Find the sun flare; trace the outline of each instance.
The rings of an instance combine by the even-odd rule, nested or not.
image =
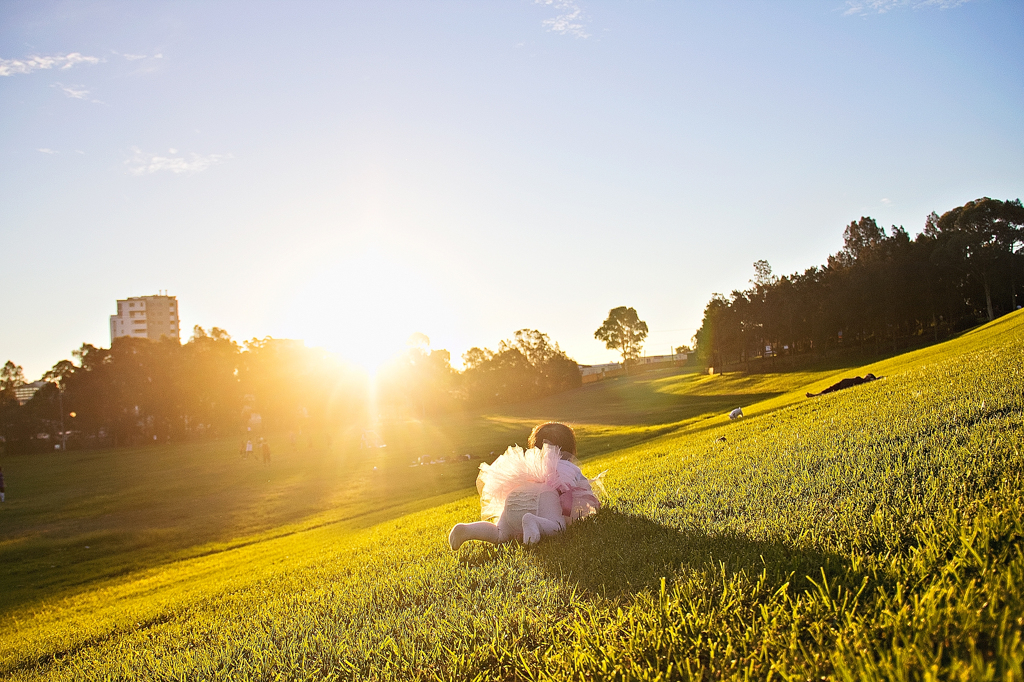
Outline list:
[[[341,359],[363,369],[373,379],[381,368],[405,349],[411,335],[418,332],[429,335],[431,329],[445,323],[448,316],[441,303],[443,299],[427,276],[411,265],[372,249],[321,269],[307,278],[293,308],[296,314],[290,325],[309,345],[322,347],[337,354]]]

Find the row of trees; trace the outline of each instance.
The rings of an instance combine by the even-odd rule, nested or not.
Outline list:
[[[765,260],[754,263],[755,275],[748,289],[733,291],[729,297],[714,293],[704,312],[702,324],[694,338],[697,352],[705,364],[718,367],[764,355],[769,347],[772,353],[822,351],[839,346],[871,344],[899,344],[915,337],[937,337],[1017,309],[1024,255],[1018,247],[1024,240],[1024,207],[1019,200],[1004,201],[982,198],[938,215],[933,213],[927,218],[924,230],[912,240],[902,227],[892,227],[889,234],[871,218],[863,217],[845,228],[843,250],[829,257],[825,265],[777,278]]]
[[[223,330],[197,328],[187,344],[168,339],[156,341],[126,337],[116,338],[108,349],[85,344],[73,352],[74,361],[62,360],[42,376],[45,383],[24,406],[16,400],[15,389],[25,381],[20,368],[8,360],[0,387],[0,433],[8,449],[23,450],[41,446],[34,441],[57,439],[62,429],[71,433],[73,439],[115,445],[235,433],[268,421],[278,428],[301,430],[365,410],[365,383],[358,374],[319,349],[306,348],[301,342],[266,338],[237,343]]]
[[[462,356],[465,369],[462,377],[465,394],[470,402],[477,405],[518,401],[556,393],[580,386],[581,380],[578,364],[564,353],[556,343],[552,343],[547,335],[535,330],[523,329],[516,332],[513,339],[502,341],[496,351],[473,347]]]
[[[580,386],[581,378],[578,364],[564,353],[547,335],[537,330],[522,329],[515,332],[513,338],[501,341],[497,350],[474,347],[463,354],[464,371],[458,372],[450,365],[450,353],[446,350],[431,350],[429,338],[421,334],[415,334],[410,338],[407,350],[382,369],[376,383],[375,404],[383,412],[418,415],[449,411],[464,405],[483,406],[516,402],[553,394]]]
[[[431,350],[428,337],[414,334],[406,351],[383,368],[373,385],[365,373],[343,364],[321,349],[307,348],[302,342],[268,338],[237,343],[223,329],[196,327],[190,341],[116,338],[108,349],[85,344],[72,353],[73,360],[61,360],[43,376],[44,385],[22,406],[16,398],[16,389],[26,383],[22,370],[9,360],[0,373],[0,437],[7,451],[39,449],[60,441],[64,433],[72,433],[72,443],[119,445],[244,433],[249,429],[300,430],[375,419],[378,415],[413,416],[452,410],[468,404],[477,406],[530,399],[581,385],[579,367],[545,333],[527,329],[517,331],[512,339],[501,342],[497,351],[474,347],[464,355],[466,369],[461,373],[452,368],[448,350]]]

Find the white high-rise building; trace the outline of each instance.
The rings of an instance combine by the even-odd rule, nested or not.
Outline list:
[[[110,331],[111,341],[116,338],[125,336],[155,340],[165,337],[180,340],[178,306],[176,296],[160,295],[132,297],[131,298],[117,301],[117,314],[110,316]]]

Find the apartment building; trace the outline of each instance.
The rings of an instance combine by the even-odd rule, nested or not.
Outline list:
[[[110,316],[110,331],[111,341],[116,338],[126,336],[156,340],[165,337],[180,340],[178,305],[176,297],[163,294],[135,297],[117,301],[117,314]]]

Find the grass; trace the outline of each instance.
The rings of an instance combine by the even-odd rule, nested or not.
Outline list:
[[[675,429],[688,420],[704,419],[760,398],[762,381],[770,381],[774,390],[803,386],[804,375],[762,375],[753,384],[736,375],[711,378],[675,371],[593,384],[569,393],[490,414],[455,414],[436,419],[393,422],[379,428],[388,448],[368,450],[360,448],[361,429],[349,425],[333,431],[330,448],[325,433],[270,436],[273,458],[271,467],[240,458],[238,440],[12,457],[4,461],[9,501],[0,507],[4,532],[0,548],[0,615],[43,599],[68,594],[144,569],[330,523],[357,529],[405,513],[410,509],[434,506],[447,495],[475,493],[474,481],[481,458],[489,461],[511,443],[524,444],[533,425],[555,418],[575,422],[583,454],[614,451]],[[422,456],[428,461],[445,457],[445,465],[411,467]],[[701,387],[710,378],[722,394]],[[692,385],[701,395],[691,400],[685,392]],[[466,461],[457,457],[469,453],[474,459]]]
[[[338,454],[281,454],[262,498],[249,499],[264,481],[262,469],[238,462],[237,451],[181,447],[75,455],[93,490],[79,491],[75,476],[47,489],[43,469],[59,460],[5,461],[13,500],[31,471],[39,470],[36,509],[3,508],[3,566],[35,542],[39,558],[94,528],[121,529],[127,544],[107,555],[107,573],[80,562],[28,597],[7,601],[0,625],[0,675],[17,679],[1020,679],[1024,654],[1024,497],[1024,316],[1017,312],[953,341],[851,370],[748,376],[651,375],[584,387],[561,402],[553,398],[498,414],[393,425],[373,479],[372,461],[338,443]],[[609,468],[607,505],[600,514],[535,547],[474,545],[453,554],[443,540],[449,525],[476,517],[478,500],[465,492],[475,463],[410,468],[407,463],[432,442],[458,452],[499,450],[540,418],[570,418],[579,425],[585,472]],[[884,380],[808,401],[802,396],[843,376],[871,371]],[[730,423],[721,413],[740,405],[749,417]],[[199,527],[190,542],[182,522]],[[194,514],[175,516],[208,498]],[[220,509],[220,519],[194,520]],[[167,529],[146,544],[153,527]],[[186,491],[205,481],[205,494]]]

